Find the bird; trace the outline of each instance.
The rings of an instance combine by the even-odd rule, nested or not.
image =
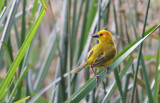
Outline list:
[[[92,36],[93,38],[97,38],[99,42],[99,43],[94,46],[88,53],[86,57],[83,61],[81,65],[73,71],[76,73],[80,72],[83,68],[91,66],[91,68],[96,78],[97,83],[99,83],[98,78],[98,74],[97,76],[93,68],[98,69],[98,68],[101,69],[99,68],[104,67],[106,68],[106,72],[108,75],[109,66],[113,61],[116,55],[117,51],[116,47],[113,40],[112,35],[109,31],[105,30],[100,30],[100,31]]]

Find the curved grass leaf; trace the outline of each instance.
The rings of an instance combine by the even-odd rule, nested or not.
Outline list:
[[[13,103],[21,103],[25,101],[31,97],[29,96],[26,97],[21,99]]]
[[[92,78],[90,79],[86,82],[84,86],[83,86],[72,95],[71,98],[69,98],[66,102],[66,103],[68,102],[72,103],[79,102],[91,91],[95,88],[96,88],[98,84],[97,83],[95,78]],[[126,51],[123,55],[119,55],[120,57],[110,66],[109,73],[113,71],[117,66],[119,66],[120,63],[128,56],[129,56],[129,54],[133,52],[145,39],[149,36],[158,28],[159,28],[160,25],[158,25],[153,31],[148,34],[143,38],[139,41]],[[99,79],[100,83],[104,78],[108,77],[108,76],[105,71],[106,70],[100,70]]]
[[[160,52],[160,36],[159,36],[159,43],[158,43],[158,48],[157,49],[159,49],[157,50],[157,57],[156,56],[155,85],[154,85],[154,101],[155,103],[158,103],[158,91],[160,91],[158,90],[159,86],[158,85],[159,85],[158,76],[159,75],[159,72],[158,72],[158,65],[159,65],[159,52]],[[160,31],[159,31],[159,35],[160,35]],[[160,30],[160,29],[159,29]]]
[[[44,82],[44,80],[47,74],[48,70],[50,66],[55,53],[58,43],[57,44],[58,40],[59,39],[54,39],[56,40],[51,40],[53,41],[51,46],[50,46],[48,51],[46,52],[46,56],[41,66],[40,71],[37,78],[35,82],[34,88],[36,91],[39,90],[42,84],[40,83]],[[53,36],[53,37],[57,38],[54,36]]]
[[[55,82],[53,82],[47,86],[40,91],[33,97],[32,98],[28,103],[33,103],[38,100],[38,97],[39,99],[41,95],[54,85],[55,85]],[[55,92],[55,91],[58,86],[59,85],[57,85],[54,90],[53,92]]]
[[[0,13],[1,11],[5,0],[1,0],[0,7]]]
[[[4,42],[2,42],[2,44],[5,49],[6,54],[7,54],[9,65],[10,66],[12,62],[10,54],[6,43]]]
[[[42,4],[46,11],[48,10],[48,8],[47,4],[45,0],[40,0]]]
[[[113,95],[114,90],[115,91],[117,84],[117,82],[113,83],[112,89],[111,87],[104,98],[103,97],[102,103],[107,103],[112,95]],[[126,72],[129,68],[133,61],[131,58],[128,60],[128,62],[122,70],[120,74],[119,75],[119,76],[121,80],[123,76],[124,76]],[[125,99],[125,98],[124,97],[124,99]]]
[[[138,50],[138,58],[136,68],[134,79],[133,84],[133,88],[132,89],[130,103],[133,103],[133,99],[136,85],[136,81],[139,67],[140,61],[141,59],[142,72],[143,70],[142,74],[143,73],[145,84],[148,96],[150,102],[153,103],[153,99],[150,87],[149,82],[147,75],[146,68],[144,62],[143,56],[141,51],[142,51],[143,42],[142,42],[139,47]],[[148,15],[149,6],[150,4],[150,0],[148,0],[147,3],[147,5],[144,19],[143,28],[141,38],[143,38],[145,33],[146,23]],[[142,54],[142,58],[141,56]]]
[[[1,39],[2,41],[8,43],[9,38],[11,29],[13,22],[13,21],[15,17],[15,15],[17,11],[20,1],[13,0],[9,14],[5,25]],[[4,48],[2,48],[2,44],[0,44],[0,65],[1,65],[3,57],[4,52]]]
[[[23,80],[26,75],[26,74],[31,66],[32,65],[29,65],[25,68],[27,69],[24,69],[19,78],[18,81],[17,80],[15,87],[14,85],[14,89],[13,89],[11,94],[9,98],[9,103],[10,103],[18,88],[20,88],[20,86]]]
[[[17,69],[17,68],[25,54],[27,49],[31,42],[35,34],[35,33],[37,30],[40,24],[45,13],[45,11],[43,8],[38,18],[33,26],[31,30],[27,36],[23,44],[20,49],[18,54],[12,64],[8,72],[7,73],[7,74],[4,79],[0,86],[0,99],[2,98],[4,94],[6,89],[8,86],[8,85],[13,77]]]

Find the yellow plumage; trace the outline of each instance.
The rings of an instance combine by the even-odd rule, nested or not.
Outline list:
[[[99,40],[99,43],[92,48],[89,52],[87,57],[86,57],[81,65],[76,69],[75,70],[76,73],[83,69],[84,68],[88,66],[91,66],[93,68],[98,68],[108,66],[112,63],[114,58],[116,54],[116,48],[113,41],[112,35],[109,31],[103,30],[99,31],[96,35],[92,36],[95,37]]]

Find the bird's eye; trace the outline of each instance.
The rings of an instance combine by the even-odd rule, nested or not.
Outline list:
[[[103,34],[100,34],[101,37]]]

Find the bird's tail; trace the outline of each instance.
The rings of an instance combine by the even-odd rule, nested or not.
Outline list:
[[[74,72],[77,73],[81,71],[88,63],[87,62],[83,62],[78,68],[76,68]]]

